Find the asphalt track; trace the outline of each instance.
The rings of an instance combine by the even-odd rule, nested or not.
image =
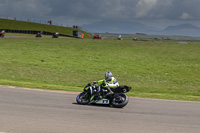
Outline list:
[[[171,101],[167,100],[146,99],[140,98],[129,98],[129,103],[125,108],[121,109],[113,108],[108,106],[80,105],[76,104],[75,99],[77,94],[63,92],[53,91],[34,90],[4,86],[0,86],[0,133],[200,133],[200,102]]]
[[[33,36],[6,36],[3,38],[35,38],[34,34]]]

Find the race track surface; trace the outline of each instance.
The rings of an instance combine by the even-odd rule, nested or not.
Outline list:
[[[3,38],[35,38],[34,34],[33,36],[6,36]]]
[[[122,109],[113,108],[108,106],[80,105],[76,104],[75,99],[77,94],[55,91],[49,91],[25,89],[6,86],[0,86],[0,133],[200,133],[200,102],[189,102],[179,101],[159,100],[151,99],[133,98],[129,98],[129,102],[127,106]]]

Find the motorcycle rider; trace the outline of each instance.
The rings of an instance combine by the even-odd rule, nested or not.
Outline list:
[[[58,31],[54,34],[58,37],[59,36],[59,32]]]
[[[1,35],[5,35],[5,30],[2,30],[0,33]]]
[[[102,87],[108,91],[109,92],[105,95],[108,96],[110,95],[113,94],[113,91],[110,89],[118,86],[119,86],[119,84],[116,77],[113,77],[112,73],[110,72],[106,72],[105,75],[105,79],[92,82],[94,84],[102,84]],[[90,83],[87,85],[89,86],[92,84]]]
[[[37,33],[36,37],[42,37],[42,33],[44,32],[41,31]]]

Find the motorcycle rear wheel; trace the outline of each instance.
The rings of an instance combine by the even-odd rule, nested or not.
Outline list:
[[[123,93],[118,93],[120,94],[116,94],[113,98],[111,102],[111,105],[116,108],[122,108],[128,104],[128,96],[127,95]]]

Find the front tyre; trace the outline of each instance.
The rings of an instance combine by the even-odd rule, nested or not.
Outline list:
[[[83,92],[81,93],[77,96],[76,100],[78,104],[84,104],[82,105],[87,104],[88,104],[90,100],[90,96],[87,92]]]
[[[118,108],[122,108],[128,104],[128,96],[125,94],[123,93],[119,93],[121,94],[116,94],[113,98],[111,102],[111,105],[114,107]]]

